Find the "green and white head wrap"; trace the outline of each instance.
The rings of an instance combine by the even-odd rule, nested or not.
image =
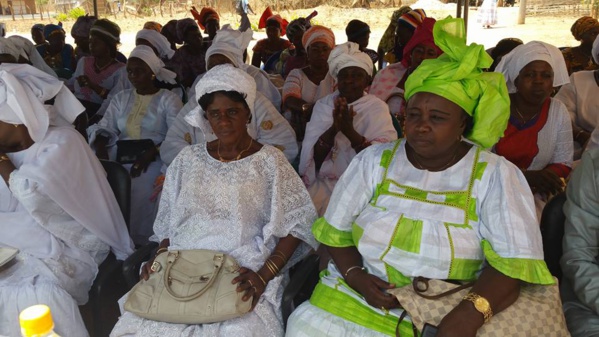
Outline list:
[[[490,148],[502,137],[506,128],[510,114],[510,100],[503,74],[485,72],[481,69],[488,68],[493,62],[492,58],[486,53],[484,46],[476,44],[466,45],[466,35],[463,19],[456,19],[449,17],[443,20],[437,21],[433,29],[434,42],[444,53],[436,59],[425,60],[408,78],[405,85],[405,99],[409,100],[413,95],[419,92],[426,92],[436,94],[449,100],[461,107],[467,113],[473,117],[473,128],[464,136],[469,140],[485,148]]]

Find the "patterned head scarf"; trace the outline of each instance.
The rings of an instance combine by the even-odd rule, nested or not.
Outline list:
[[[229,64],[224,65],[219,65],[207,71],[198,83],[195,88],[196,95],[194,100],[199,101],[203,95],[219,91],[235,91],[245,95],[245,101],[250,109],[250,113],[253,114],[254,105],[256,94],[256,84],[254,79],[243,70],[235,67]],[[201,106],[198,106],[189,112],[185,119],[191,125],[200,128],[204,133],[209,133],[213,130],[203,116],[204,112]]]
[[[78,17],[76,21],[73,25],[71,31],[71,36],[75,38],[76,37],[80,37],[84,38],[89,37],[90,31],[93,24],[97,19],[98,17],[85,15]]]
[[[599,27],[599,23],[598,20],[588,16],[584,16],[575,21],[571,28],[571,32],[575,39],[579,41],[582,39],[582,35],[586,32],[594,28]]]
[[[436,22],[433,31],[434,39],[436,43],[444,53],[436,59],[425,60],[408,78],[405,85],[405,97],[408,101],[413,95],[419,92],[426,92],[436,94],[449,100],[461,107],[468,114],[473,117],[473,128],[465,138],[485,148],[491,147],[503,136],[509,117],[510,100],[503,76],[497,73],[488,73],[481,71],[491,65],[492,59],[485,51],[484,46],[475,44],[466,45],[466,37],[463,19],[455,19],[450,17]]]
[[[387,52],[393,49],[395,44],[395,32],[399,18],[404,14],[412,10],[409,6],[401,6],[399,10],[394,11],[391,17],[391,20],[381,39],[379,44],[379,48],[386,52]]]
[[[201,29],[204,30],[206,29],[206,25],[208,21],[213,20],[220,21],[220,18],[217,12],[213,8],[209,7],[203,7],[199,14],[195,8],[196,7],[192,7],[191,12],[198,24]]]
[[[159,81],[166,82],[172,84],[176,84],[176,74],[173,72],[165,68],[165,64],[158,58],[152,49],[148,46],[144,45],[141,45],[134,48],[129,57],[129,59],[134,58],[140,59],[147,64],[154,74]]]
[[[495,71],[504,75],[509,93],[513,93],[517,92],[515,81],[521,71],[525,66],[534,61],[545,61],[551,65],[554,73],[553,87],[557,87],[569,83],[569,77],[563,55],[559,49],[552,45],[542,42],[536,41],[532,41],[525,44],[518,46],[502,58]]]
[[[215,38],[213,40],[211,45],[206,52],[206,64],[208,64],[209,57],[215,54],[220,54],[230,59],[235,67],[239,68],[244,64],[243,57],[243,53],[247,48],[252,38],[253,32],[250,28],[244,32],[231,28],[229,24],[225,24],[221,29],[217,31]]]
[[[326,27],[318,25],[314,25],[307,30],[303,35],[302,42],[303,46],[307,49],[311,44],[318,42],[322,42],[328,45],[331,49],[335,47],[335,36],[332,30]]]
[[[414,30],[421,24],[422,24],[423,20],[427,17],[425,11],[422,9],[414,9],[403,15],[398,19],[397,25],[409,28],[409,29]]]
[[[171,59],[176,52],[170,48],[170,42],[163,35],[156,31],[151,29],[141,29],[136,35],[136,39],[142,39],[148,41],[158,52],[161,58],[166,59]]]
[[[358,67],[365,70],[369,76],[372,76],[373,70],[373,63],[370,57],[365,53],[359,50],[359,45],[353,42],[346,42],[346,43],[336,46],[331,52],[328,59],[329,71],[334,78],[337,79],[339,73],[342,69],[350,67]]]
[[[65,35],[65,31],[64,30],[61,26],[53,24],[49,24],[44,26],[44,36],[47,41],[52,35],[59,34]]]
[[[189,30],[195,27],[197,28],[198,27],[196,23],[193,19],[189,18],[185,18],[185,19],[178,20],[176,27],[176,35],[179,40],[183,42],[185,37],[185,33]]]
[[[107,38],[117,44],[120,43],[120,36],[121,30],[119,26],[115,23],[107,19],[97,19],[92,25],[90,30],[90,34],[95,33],[99,34]]]
[[[177,26],[178,20],[171,20],[168,22],[162,27],[161,34],[168,38],[169,38],[173,39],[176,44],[181,44],[184,42],[178,38],[177,33]]]
[[[159,33],[160,33],[162,29],[162,25],[160,23],[153,21],[149,21],[144,24],[143,29],[149,30],[153,30]]]
[[[414,48],[419,45],[424,45],[434,47],[437,51],[437,55],[444,53],[435,43],[433,36],[433,28],[436,22],[436,20],[432,18],[425,18],[420,26],[417,27],[414,34],[410,40],[406,45],[403,50],[403,57],[401,63],[406,67],[410,66],[411,60],[411,55]]]
[[[39,70],[27,64],[1,64],[0,69],[0,121],[13,124],[24,124],[27,128],[29,135],[35,143],[43,140],[50,125],[64,126],[74,122],[75,118],[86,109],[64,85],[62,81]],[[53,98],[55,100],[52,108],[44,106],[44,102]]]

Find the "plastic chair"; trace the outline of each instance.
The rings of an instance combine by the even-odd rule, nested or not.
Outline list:
[[[562,242],[564,234],[565,214],[564,216],[563,207],[566,200],[566,194],[562,192],[550,200],[544,207],[541,218],[541,230],[544,254],[546,264],[551,273],[561,281],[562,271],[560,265],[560,260],[563,253]]]
[[[91,310],[92,328],[87,327],[91,334],[96,337],[103,336],[108,336],[109,331],[104,331],[113,326],[118,319],[119,313],[119,309],[116,300],[126,292],[124,288],[124,283],[120,272],[122,261],[117,260],[111,251],[106,259],[100,264],[98,272],[89,292],[89,301],[83,306],[85,310]],[[131,181],[129,173],[121,164],[111,161],[99,160],[107,173],[107,179],[123,215],[126,224],[129,229],[130,215]]]

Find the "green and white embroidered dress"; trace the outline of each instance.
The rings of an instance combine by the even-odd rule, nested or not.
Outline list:
[[[543,260],[542,240],[536,218],[533,197],[523,176],[515,166],[503,158],[474,146],[459,162],[442,172],[432,172],[415,168],[406,158],[405,139],[394,142],[372,146],[357,155],[337,184],[324,217],[317,220],[312,229],[317,240],[326,245],[336,247],[356,246],[362,256],[364,265],[368,272],[399,287],[410,284],[413,277],[420,276],[437,279],[474,280],[487,263],[506,275],[529,283],[550,284],[554,282]],[[321,273],[321,279],[310,300],[296,309],[288,323],[287,336],[357,336],[394,335],[401,309],[395,309],[388,312],[369,306],[363,298],[346,284],[341,274],[332,261],[327,270]],[[407,320],[400,325],[401,336],[412,336],[411,322]]]

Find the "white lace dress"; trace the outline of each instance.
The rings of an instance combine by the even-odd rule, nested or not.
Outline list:
[[[168,168],[159,210],[154,227],[156,241],[170,238],[170,249],[209,249],[225,252],[237,259],[240,264],[253,270],[258,270],[273,251],[279,239],[290,234],[303,241],[286,267],[298,262],[316,243],[310,230],[317,215],[309,195],[301,180],[290,165],[281,151],[265,144],[259,152],[238,161],[223,163],[211,157],[207,152],[205,143],[185,147]],[[125,311],[110,336],[158,336],[162,337],[183,336],[282,336],[284,332],[280,307],[283,291],[288,279],[285,268],[281,275],[269,282],[265,292],[252,312],[242,317],[220,323],[197,325],[173,324],[142,319]]]

